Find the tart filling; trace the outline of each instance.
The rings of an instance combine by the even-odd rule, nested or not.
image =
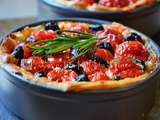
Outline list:
[[[151,46],[148,39],[144,36],[120,24],[116,23],[112,23],[111,25],[102,24],[92,24],[80,22],[66,21],[50,21],[52,22],[45,23],[31,27],[27,26],[20,31],[14,32],[9,35],[5,38],[1,44],[0,49],[0,53],[1,65],[3,68],[8,70],[16,75],[26,78],[27,80],[31,80],[32,83],[39,84],[43,86],[61,90],[64,91],[76,91],[85,90],[104,89],[108,89],[115,88],[134,83],[142,80],[151,74],[156,68],[158,62],[158,58]]]
[[[150,4],[153,4],[157,1],[155,0],[58,0],[60,1],[56,1],[58,2],[65,5],[79,8],[84,9],[86,9],[92,11],[102,11],[106,10],[113,11],[129,11],[134,9],[138,7]]]

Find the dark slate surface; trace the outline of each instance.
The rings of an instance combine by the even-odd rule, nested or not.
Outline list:
[[[14,114],[10,112],[0,103],[0,120],[22,120],[18,118],[14,115]]]

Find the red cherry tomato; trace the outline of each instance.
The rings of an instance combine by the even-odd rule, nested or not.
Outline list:
[[[106,29],[101,31],[96,32],[96,36],[97,35],[105,36],[109,34],[113,34],[112,30],[110,29]]]
[[[85,3],[92,4],[96,2],[96,0],[95,0],[81,0],[84,1]]]
[[[63,70],[63,75],[61,77],[62,82],[66,82],[72,80],[74,78],[78,77],[77,73],[71,70]]]
[[[32,71],[30,72],[34,73],[38,71],[45,71],[46,67],[46,65],[45,61],[44,61],[39,57],[37,57],[33,56],[35,57],[30,57],[27,59],[22,59],[21,62],[21,67],[22,67],[27,70]]]
[[[28,46],[32,44],[33,43],[29,43],[25,44],[22,46],[24,51],[24,58],[27,58],[32,56],[32,52],[30,48]]]
[[[105,6],[112,7],[120,7],[118,8],[124,7],[128,5],[129,5],[130,1],[129,3],[129,0],[100,0],[99,3]]]
[[[104,60],[109,61],[113,59],[113,56],[110,51],[103,49],[98,48],[97,50],[96,48],[95,55],[97,56],[104,59]]]
[[[110,29],[105,29],[104,31],[100,31],[96,33],[96,35],[105,36],[106,36],[108,37],[102,40],[98,41],[98,43],[104,41],[108,42],[113,46],[111,47],[115,48],[120,44],[122,43],[123,39],[123,38],[122,34],[116,31],[114,31]]]
[[[138,1],[139,0],[129,0],[130,3],[134,3]]]
[[[37,40],[44,40],[56,38],[57,35],[56,34],[53,30],[41,30],[39,31],[33,32],[31,35],[31,37],[35,38]]]
[[[61,81],[61,76],[63,75],[62,72],[63,71],[57,71],[53,70],[49,72],[48,72],[47,76],[49,80],[54,81]]]
[[[139,59],[145,61],[147,60],[149,55],[148,51],[143,44],[138,41],[127,41],[125,42],[124,42],[118,46],[115,52],[115,58],[124,57],[128,57],[128,58],[130,57],[132,59]]]
[[[64,69],[57,71],[53,70],[49,72],[48,72],[47,76],[49,80],[53,81],[62,82],[66,82],[72,80],[74,77],[74,80],[77,76],[78,77],[77,73],[73,72],[75,71],[69,70],[62,70]]]
[[[106,76],[105,71],[98,71],[100,72],[96,72],[88,76],[89,80],[93,82],[100,81],[106,81],[110,80],[110,78]]]
[[[60,55],[57,55],[53,56],[49,56],[47,59],[47,66],[48,68],[57,67],[65,67],[63,66],[67,63],[68,59],[64,56]]]
[[[143,74],[144,72],[144,70],[139,65],[135,63],[130,60],[125,60],[121,61],[114,63],[111,64],[108,70],[114,75],[119,76],[122,78],[132,77],[136,77]]]
[[[102,65],[94,61],[88,60],[90,61],[85,61],[81,63],[81,65],[83,68],[85,73],[89,75],[95,73],[97,71],[104,71],[105,69]]]
[[[27,58],[32,56],[32,52],[30,48],[28,46],[32,44],[32,42],[21,42],[23,43],[19,43],[18,46],[21,46],[23,48],[24,54],[23,58]]]

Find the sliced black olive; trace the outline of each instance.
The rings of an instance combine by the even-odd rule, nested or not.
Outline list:
[[[98,44],[97,43],[96,47],[101,48],[103,48],[110,51],[113,55],[114,54],[114,50],[112,46],[109,42],[102,42]]]
[[[82,67],[78,65],[71,64],[67,64],[65,67],[65,69],[70,69],[74,71],[78,74],[82,74],[83,70],[83,67]]]
[[[136,64],[138,64],[144,71],[146,69],[145,62],[141,60],[137,59],[132,60],[132,62]]]
[[[57,22],[49,22],[45,24],[45,30],[51,30],[55,31],[60,29]]]
[[[90,30],[97,31],[104,30],[104,27],[102,25],[98,24],[90,24],[89,27]]]
[[[33,37],[29,37],[25,40],[28,42],[35,42],[37,40]]]
[[[20,60],[22,59],[24,55],[24,51],[22,47],[23,46],[16,46],[16,47],[11,54],[16,58]]]
[[[113,79],[118,81],[119,80],[123,79],[119,76],[114,76],[114,78]]]
[[[45,77],[45,73],[41,71],[39,72],[37,72],[33,75],[36,77]]]
[[[141,37],[141,36],[136,33],[130,33],[130,34],[126,36],[125,41],[135,41],[136,40],[142,43],[144,43]]]
[[[75,80],[78,82],[85,81],[89,81],[88,76],[86,74],[82,74],[78,76]]]
[[[15,72],[16,75],[23,76],[23,74],[19,72]]]
[[[105,67],[108,67],[108,63],[102,58],[97,56],[92,55],[90,58],[91,60],[96,61],[96,62],[101,64]]]
[[[76,48],[71,48],[71,52],[70,50],[71,55],[74,55],[72,56],[77,57],[79,53],[79,50]]]

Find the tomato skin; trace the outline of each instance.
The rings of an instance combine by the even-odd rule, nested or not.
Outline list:
[[[98,41],[98,43],[101,42],[105,42],[105,41],[110,43],[111,44],[113,48],[115,48],[120,44],[122,43],[123,39],[123,38],[122,34],[116,31],[110,29],[106,29],[102,31],[99,31],[95,34],[98,35],[102,36],[106,36],[108,37],[102,40]]]
[[[28,58],[28,57],[32,56],[32,54],[31,49],[26,46],[23,46],[24,52],[24,58]]]
[[[85,3],[92,4],[96,2],[96,0],[95,0],[81,0],[84,1]]]
[[[49,72],[48,72],[47,76],[50,81],[60,81],[60,77],[62,74],[62,72],[61,71],[57,71],[53,70]]]
[[[101,31],[96,32],[96,36],[97,35],[105,36],[109,34],[113,34],[112,30],[110,29],[106,29]]]
[[[96,48],[95,54],[94,52],[95,56],[97,56],[105,60],[105,61],[109,61],[113,59],[113,56],[110,51],[104,49],[98,48],[97,50]]]
[[[82,62],[87,60],[87,57],[85,56],[80,56],[78,59],[77,63],[79,64],[83,63]]]
[[[119,76],[122,78],[132,77],[136,77],[143,74],[144,72],[145,71],[141,68],[142,67],[138,65],[130,60],[124,60],[120,61],[116,63],[112,63],[109,68],[108,70],[114,75]]]
[[[74,78],[78,77],[77,73],[71,70],[65,70],[64,69],[63,74],[61,77],[62,82],[66,82],[72,80],[70,79]]]
[[[89,80],[93,82],[100,81],[109,81],[110,79],[107,75],[106,77],[105,71],[98,71],[100,72],[96,72],[88,76]]]
[[[32,37],[39,41],[42,40],[44,40],[56,38],[57,35],[56,34],[53,30],[42,30],[34,32],[31,34],[31,38]]]
[[[32,52],[30,48],[28,46],[32,44],[30,41],[29,43],[27,43],[22,46],[24,51],[24,58],[27,58],[32,56]]]
[[[40,57],[32,56],[34,57],[30,57],[27,59],[22,59],[21,62],[21,67],[33,73],[37,72],[38,71],[45,71],[46,67],[46,65],[45,61],[43,61]]]
[[[120,75],[121,78],[133,77],[137,77],[143,74],[145,72],[142,70],[133,68],[133,69],[128,70],[124,71],[121,72]]]
[[[64,67],[68,60],[65,56],[60,55],[57,55],[53,56],[49,56],[47,59],[47,66],[48,68],[57,67]]]
[[[88,60],[90,61],[85,61],[81,63],[81,65],[83,68],[85,73],[88,75],[95,73],[96,71],[100,71],[100,70],[104,71],[105,69],[102,65],[94,61]]]
[[[147,60],[149,55],[148,51],[143,44],[138,41],[127,41],[125,42],[124,42],[118,46],[115,52],[115,58],[124,57],[124,58],[127,57],[131,59],[139,59],[143,61],[146,61]]]
[[[58,71],[53,70],[49,72],[48,72],[47,76],[49,80],[53,81],[62,82],[67,82],[71,80],[73,78],[79,77],[78,76],[76,72],[75,74],[75,72],[71,70],[66,70],[62,69]]]
[[[129,5],[130,1],[129,3],[129,0],[100,0],[99,3],[106,6],[111,7],[120,7],[118,8],[124,7],[128,5]]]

